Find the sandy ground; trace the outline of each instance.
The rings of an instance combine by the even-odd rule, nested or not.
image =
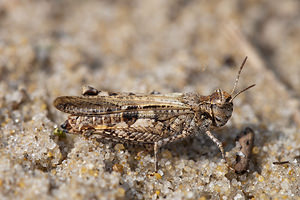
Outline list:
[[[0,199],[202,199],[300,199],[300,97],[300,1],[295,0],[229,1],[161,0],[54,1],[34,1],[2,0],[0,6]],[[254,146],[248,171],[240,176],[227,168],[216,145],[203,134],[165,147],[161,150],[158,174],[149,175],[153,170],[153,155],[141,148],[124,147],[124,145],[87,140],[82,136],[68,134],[64,137],[56,135],[54,130],[68,117],[54,108],[53,101],[59,95],[80,95],[82,85],[91,85],[101,90],[117,92],[131,92],[148,93],[155,90],[162,93],[181,92],[197,92],[204,95],[211,94],[217,87],[230,92],[233,86],[238,69],[246,55],[248,60],[240,78],[238,91],[254,83],[257,85],[234,100],[234,114],[225,127],[213,131],[223,143],[228,156],[234,160],[237,149],[234,138],[247,127],[251,127],[255,134]],[[274,165],[277,161],[290,161],[286,164]]]

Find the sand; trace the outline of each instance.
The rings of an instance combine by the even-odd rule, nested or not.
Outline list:
[[[258,1],[198,1],[194,0],[96,1],[31,1],[5,0],[0,3],[0,199],[207,199],[300,199],[300,66],[299,62],[300,42],[300,2],[295,0],[279,1],[266,0]],[[254,83],[255,87],[237,97],[234,101],[234,114],[224,127],[212,131],[223,143],[229,159],[234,162],[239,149],[234,139],[248,126],[254,130],[255,138],[248,170],[243,174],[237,174],[226,166],[216,145],[204,133],[161,149],[158,172],[153,175],[154,161],[153,154],[145,149],[107,142],[103,143],[86,139],[80,135],[57,135],[55,131],[68,116],[55,109],[52,102],[56,97],[64,95],[80,95],[82,85],[90,85],[104,91],[146,93],[157,91],[162,93],[181,92],[196,92],[207,96],[218,88],[231,92],[239,67],[246,55],[248,60],[243,70],[238,86],[238,91]],[[289,161],[285,164],[272,164],[281,161]]]

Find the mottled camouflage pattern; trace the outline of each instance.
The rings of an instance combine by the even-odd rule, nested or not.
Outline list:
[[[62,126],[67,132],[75,134],[82,134],[88,137],[95,137],[100,139],[125,143],[139,144],[145,146],[153,146],[155,156],[156,168],[157,170],[157,152],[160,147],[168,143],[180,140],[193,135],[199,132],[204,133],[210,137],[218,146],[224,159],[225,156],[222,144],[209,130],[213,127],[220,127],[225,125],[232,115],[233,109],[233,105],[232,101],[237,95],[232,98],[231,94],[218,89],[210,95],[206,96],[202,96],[196,93],[190,93],[152,94],[114,93],[99,91],[89,86],[84,88],[82,96],[66,96],[58,97],[54,102],[54,106],[59,110],[70,114],[67,120]],[[245,60],[244,60],[237,77],[233,93]],[[254,86],[253,85],[238,93],[238,94]]]

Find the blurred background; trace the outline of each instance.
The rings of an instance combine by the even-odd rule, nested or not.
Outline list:
[[[299,131],[286,132],[286,129],[294,128],[298,129],[300,125],[300,64],[299,60],[300,50],[300,1],[296,0],[230,0],[226,1],[212,0],[208,1],[202,0],[90,0],[86,1],[76,0],[31,0],[27,1],[11,0],[1,0],[0,5],[0,94],[1,152],[6,159],[2,163],[12,163],[1,168],[6,177],[14,177],[21,176],[18,168],[14,173],[9,170],[17,166],[30,169],[43,169],[42,177],[48,177],[50,172],[62,163],[67,155],[67,150],[55,146],[50,160],[47,149],[39,154],[42,138],[51,143],[49,136],[55,127],[59,125],[66,117],[51,105],[56,96],[67,95],[80,95],[82,85],[90,85],[102,90],[118,92],[141,92],[148,93],[154,90],[162,93],[179,92],[198,92],[206,96],[218,87],[230,92],[232,88],[240,65],[247,55],[248,60],[240,78],[238,91],[254,83],[256,87],[239,96],[235,101],[235,110],[229,126],[239,129],[247,123],[266,133],[257,137],[258,144],[265,145],[267,140],[279,145],[273,155],[277,159],[286,156],[292,157],[300,154],[300,144]],[[3,178],[0,184],[7,183],[10,189],[1,189],[3,197],[12,197],[13,188],[20,188],[20,181],[14,179],[10,182]],[[62,192],[61,182],[55,180],[62,175],[54,175],[55,178],[45,178],[50,186],[44,190],[54,187]],[[295,188],[300,181],[286,187],[291,191],[298,194]],[[27,197],[34,198],[42,194],[31,196],[29,190],[21,190]],[[125,187],[125,197],[139,197],[130,195]],[[235,135],[221,136],[231,140]],[[36,139],[38,144],[25,143]],[[37,180],[31,173],[28,179]],[[284,138],[280,140],[270,139],[272,137]],[[284,143],[290,145],[290,149],[285,148]],[[266,148],[264,156],[270,155]],[[80,187],[74,183],[73,188]],[[45,147],[49,147],[47,141]]]
[[[300,48],[300,11],[300,2],[295,0],[281,1],[237,1],[198,1],[190,0],[160,1],[156,0],[150,1],[104,1],[26,1],[11,0],[0,2],[0,65],[1,91],[9,92],[24,87],[29,93],[38,92],[51,100],[58,95],[75,95],[80,93],[81,86],[87,84],[103,90],[145,92],[156,90],[163,92],[173,92],[196,91],[207,95],[214,89],[220,87],[227,91],[231,90],[239,66],[246,55],[249,59],[240,82],[239,89],[255,82],[259,91],[262,86],[265,93],[270,95],[271,101],[262,96],[256,103],[269,105],[269,101],[280,106],[287,106],[287,96],[279,97],[280,89],[285,90],[294,98],[300,96],[300,69],[298,59]]]

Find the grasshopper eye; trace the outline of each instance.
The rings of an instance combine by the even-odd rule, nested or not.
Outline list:
[[[230,102],[232,98],[230,97],[232,96],[230,96],[226,98],[226,102]]]

